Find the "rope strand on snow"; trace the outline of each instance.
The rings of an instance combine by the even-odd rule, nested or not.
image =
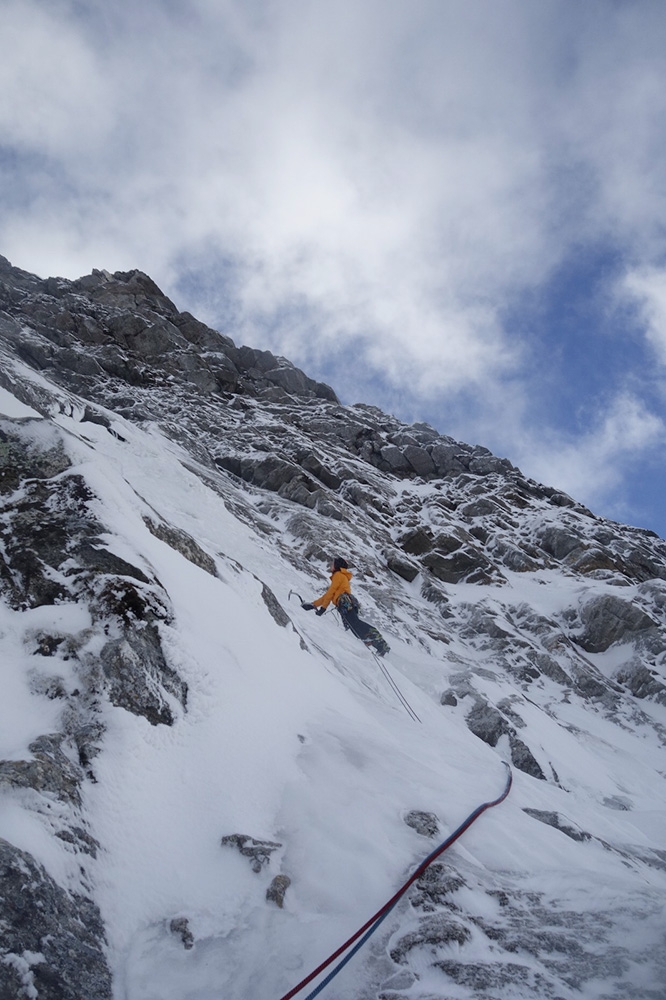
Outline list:
[[[355,942],[359,942],[311,993],[304,1000],[313,1000],[342,969],[377,929],[409,888],[438,857],[446,850],[488,809],[498,805],[508,796],[512,783],[512,773],[508,763],[504,762],[508,772],[506,784],[502,793],[497,799],[484,803],[477,807],[449,837],[430,854],[384,906],[331,955],[296,986],[279,1000],[290,1000],[346,951]]]
[[[380,668],[390,686],[407,712],[413,720],[421,723],[422,721],[410,704],[396,683],[385,664],[380,657],[371,650],[373,656]]]

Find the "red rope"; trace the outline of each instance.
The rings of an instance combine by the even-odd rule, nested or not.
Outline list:
[[[487,809],[499,805],[508,796],[512,783],[512,775],[509,765],[505,762],[508,772],[507,782],[503,793],[495,800],[484,803],[471,813],[463,823],[437,848],[428,856],[409,878],[387,902],[374,915],[331,955],[297,985],[284,995],[280,1000],[290,1000],[340,956],[362,935],[375,923],[380,923],[382,919],[408,889],[438,857],[454,843]]]

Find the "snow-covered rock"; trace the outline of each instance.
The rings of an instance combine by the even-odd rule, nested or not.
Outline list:
[[[478,806],[500,794],[510,761],[515,781],[509,799],[486,813],[418,879],[377,933],[327,990],[339,1000],[662,998],[666,985],[663,939],[666,874],[666,543],[650,532],[608,522],[556,489],[527,480],[509,461],[365,405],[341,406],[334,392],[274,355],[242,346],[177,309],[145,274],[96,272],[75,282],[31,275],[0,260],[0,639],[3,663],[0,708],[0,996],[101,1000],[242,1000],[283,995],[373,914],[432,850]],[[412,719],[365,648],[329,616],[306,615],[296,600],[322,594],[331,556],[347,557],[364,615],[381,629],[392,647],[385,666],[422,721]]]

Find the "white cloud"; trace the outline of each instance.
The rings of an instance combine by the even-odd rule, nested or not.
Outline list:
[[[469,3],[391,0],[146,0],[142,3],[60,0],[6,0],[0,7],[2,109],[0,119],[0,173],[12,181],[0,191],[0,250],[18,265],[42,273],[75,276],[96,267],[147,270],[179,303],[218,325],[224,315],[234,316],[234,338],[273,349],[304,366],[333,354],[354,357],[353,381],[374,370],[391,392],[417,400],[477,396],[480,417],[500,427],[504,452],[518,462],[523,440],[531,435],[529,399],[535,390],[521,337],[503,324],[507,308],[543,284],[571,250],[611,239],[632,264],[625,290],[639,299],[653,346],[665,358],[664,309],[658,268],[666,206],[666,21],[662,3],[597,0],[563,5],[560,0],[475,0]],[[580,440],[550,449],[568,456],[584,490],[594,474],[600,483],[612,482],[613,455],[623,451],[610,432],[623,412],[624,428],[640,428],[636,448],[650,448],[658,436],[648,411],[622,405],[609,410]],[[182,276],[196,269],[196,291]]]
[[[506,24],[501,6],[474,18],[427,3],[410,11],[398,3],[317,5],[295,2],[244,9],[240,4],[190,6],[190,18],[167,17],[167,7],[155,3],[136,21],[108,24],[103,40],[66,5],[53,17],[40,4],[10,5],[11,20],[21,41],[20,54],[4,71],[14,81],[12,117],[3,123],[6,142],[50,156],[63,175],[60,201],[54,204],[54,186],[4,223],[3,245],[21,264],[66,273],[96,266],[140,266],[170,283],[176,261],[209,245],[239,262],[238,299],[257,337],[266,336],[265,323],[296,297],[311,314],[303,329],[279,329],[276,334],[295,353],[304,352],[313,325],[323,342],[359,337],[391,379],[403,367],[429,369],[422,386],[463,384],[495,376],[513,364],[514,353],[496,318],[497,305],[514,287],[540,279],[554,259],[539,221],[546,200],[544,164],[529,130],[535,110],[522,73],[506,73],[505,60],[526,51],[525,39]],[[55,45],[44,63],[28,60],[52,33]],[[69,62],[68,76],[49,90],[55,63]],[[35,96],[41,110],[38,122],[29,117]],[[30,85],[25,92],[18,80],[27,75]]]
[[[626,275],[619,291],[636,303],[646,336],[653,348],[660,363],[666,366],[666,270],[653,267],[646,267],[630,272]]]
[[[608,513],[615,506],[615,517],[623,516],[626,512],[621,509],[621,484],[629,476],[638,472],[647,454],[663,449],[666,442],[666,422],[647,408],[641,399],[625,392],[612,400],[605,411],[599,414],[596,422],[584,433],[577,437],[560,433],[534,436],[525,435],[517,461],[525,473],[538,481],[557,486],[594,509],[605,509]]]
[[[6,0],[0,11],[0,36],[2,40],[2,58],[0,62],[0,87],[3,97],[0,107],[0,134],[4,147],[69,161],[85,153],[90,146],[106,139],[108,122],[105,115],[112,83],[104,79],[104,66],[99,54],[86,42],[76,24],[60,17],[56,5],[50,7],[33,0]]]

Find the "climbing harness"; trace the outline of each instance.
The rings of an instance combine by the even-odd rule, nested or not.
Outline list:
[[[358,613],[360,610],[360,603],[352,594],[342,593],[337,602],[337,607],[340,612],[348,612],[352,611]]]
[[[390,686],[400,702],[405,709],[412,720],[421,723],[422,721],[410,704],[396,683],[382,659],[370,649],[372,655]]]
[[[507,770],[507,778],[505,787],[502,793],[497,799],[482,804],[475,809],[453,833],[429,855],[383,907],[330,956],[290,991],[279,1000],[290,1000],[346,951],[356,941],[355,946],[304,1000],[313,1000],[331,981],[375,932],[410,887],[441,854],[446,850],[488,809],[498,805],[508,796],[512,783],[512,773],[508,763],[503,762]]]

